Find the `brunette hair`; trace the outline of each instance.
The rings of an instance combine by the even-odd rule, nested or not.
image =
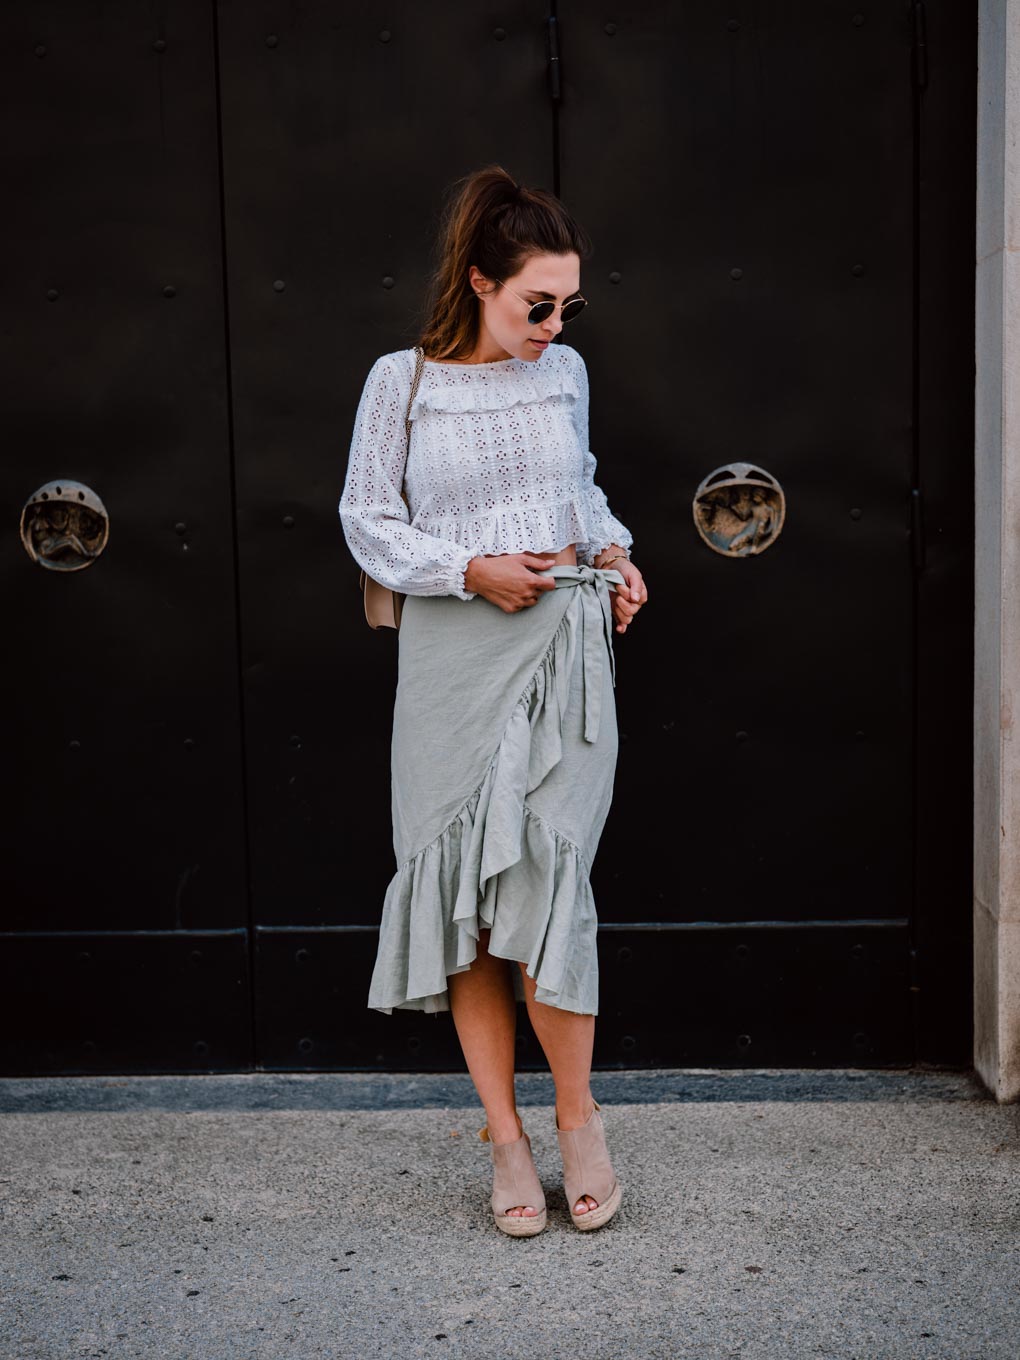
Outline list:
[[[583,260],[592,254],[592,242],[558,198],[548,191],[520,186],[502,166],[491,165],[467,175],[452,186],[439,230],[439,263],[432,277],[420,343],[429,359],[457,359],[469,356],[477,343],[480,304],[470,284],[468,270],[473,263],[488,279],[508,279],[518,272],[530,256],[541,253],[562,254],[575,253]]]

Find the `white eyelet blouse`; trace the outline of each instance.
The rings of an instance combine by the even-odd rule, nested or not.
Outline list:
[[[413,348],[382,355],[370,369],[359,404],[339,513],[346,540],[354,559],[378,582],[403,594],[475,596],[464,588],[464,573],[470,559],[481,554],[552,552],[575,542],[578,562],[590,566],[596,553],[613,543],[630,550],[633,535],[611,513],[604,492],[594,483],[595,458],[588,448],[588,378],[582,355],[565,344],[552,344],[533,362],[517,358],[467,365],[427,360],[410,413],[412,424],[408,449],[404,421],[416,361]],[[410,510],[400,494],[403,476]]]

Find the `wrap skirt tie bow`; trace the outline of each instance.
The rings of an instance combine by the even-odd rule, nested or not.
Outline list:
[[[556,588],[572,586],[594,587],[580,590],[581,614],[580,620],[584,689],[584,738],[590,742],[597,741],[601,712],[604,658],[608,650],[612,685],[616,685],[615,662],[612,637],[613,623],[610,590],[626,584],[625,578],[614,568],[601,569],[586,565],[557,564],[537,574],[553,576]]]

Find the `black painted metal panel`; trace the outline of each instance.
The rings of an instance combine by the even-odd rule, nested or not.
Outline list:
[[[255,1006],[258,1017],[259,1065],[268,1070],[394,1069],[399,1070],[463,1070],[464,1065],[450,1015],[398,1012],[388,1015],[366,1009],[367,989],[377,942],[377,930],[352,928],[292,930],[281,927],[256,927],[254,933]]]
[[[10,115],[2,123],[7,275],[2,367],[6,392],[0,566],[8,608],[6,673],[9,737],[15,756],[14,817],[4,819],[3,925],[10,930],[231,927],[246,922],[231,490],[225,376],[215,79],[211,9],[199,0],[173,5],[165,16],[124,0],[96,9],[72,3],[24,4],[6,12],[1,74]],[[110,516],[109,544],[93,565],[70,573],[33,565],[17,539],[20,508],[37,487],[54,478],[75,478],[98,492]]]
[[[708,1065],[878,1066],[912,1061],[906,922],[876,924],[704,927],[675,930],[606,929],[599,933],[601,987],[594,1062],[598,1068]],[[257,1004],[262,1026],[261,1065],[274,1070],[384,1069],[413,1071],[463,1070],[464,1063],[449,1013],[396,1012],[388,1016],[364,1008],[364,980],[370,972],[377,938],[374,931],[258,929],[256,933]],[[540,1070],[548,1067],[522,1006],[518,1008],[518,1069]]]
[[[0,995],[3,999],[4,1022],[0,1029],[0,1070],[9,1075],[229,1071],[253,1065],[248,982],[247,931],[242,929],[222,932],[133,934],[72,932],[14,935],[0,937]]]
[[[490,160],[535,183],[552,183],[552,120],[546,92],[545,8],[539,0],[511,0],[496,13],[473,5],[418,5],[402,0],[380,12],[319,2],[299,6],[220,2],[219,15],[232,365],[238,492],[255,920],[277,924],[376,923],[393,864],[389,811],[389,740],[396,672],[395,637],[371,632],[364,621],[356,565],[348,553],[337,514],[356,405],[368,369],[379,354],[412,344],[444,185]]]
[[[712,1066],[876,1066],[911,1063],[914,1045],[910,1009],[907,923],[862,923],[714,928],[656,931],[608,930],[600,933],[600,967],[603,975],[595,1061],[606,1067]]]
[[[977,5],[926,0],[924,7],[928,81],[918,92],[918,474],[924,509],[924,565],[917,575],[917,792],[915,914],[917,1059],[970,1065],[973,1052],[973,898],[974,502],[975,230],[977,113]]]

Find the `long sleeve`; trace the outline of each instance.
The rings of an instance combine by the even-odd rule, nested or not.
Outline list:
[[[402,378],[398,370],[400,355],[384,355],[375,362],[367,377],[357,411],[345,482],[338,509],[344,535],[353,557],[372,578],[392,590],[411,595],[453,595],[468,601],[475,595],[464,588],[464,573],[468,563],[477,553],[453,541],[431,535],[411,525],[408,507],[401,494],[406,460],[406,412],[411,373]]]
[[[586,366],[581,355],[574,351],[575,357],[575,373],[580,395],[574,407],[574,425],[584,460],[583,471],[583,492],[587,501],[592,537],[589,542],[576,545],[578,562],[593,566],[595,555],[613,543],[630,550],[633,544],[633,534],[611,513],[605,493],[594,481],[597,460],[589,448],[589,387]]]

